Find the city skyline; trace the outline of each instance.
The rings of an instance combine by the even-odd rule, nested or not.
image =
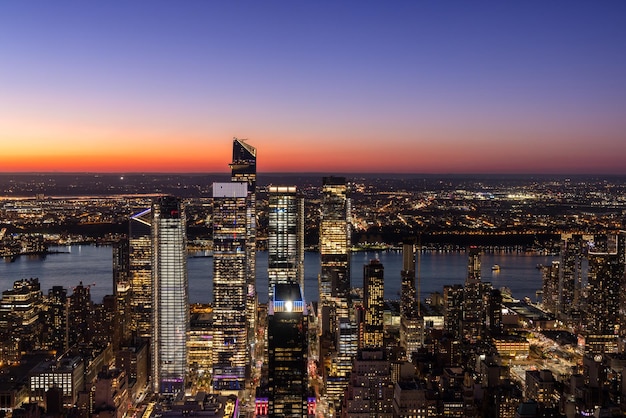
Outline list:
[[[626,150],[626,87],[622,74],[626,73],[626,5],[619,2],[430,3],[400,2],[390,5],[373,2],[298,4],[285,3],[123,3],[88,4],[65,2],[8,3],[0,5],[0,65],[3,99],[0,103],[0,165],[2,172],[227,172],[231,137],[247,138],[261,150],[258,172],[305,172],[626,174],[621,158]]]

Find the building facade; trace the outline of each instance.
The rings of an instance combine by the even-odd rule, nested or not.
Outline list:
[[[269,417],[308,417],[308,329],[306,305],[301,293],[300,286],[296,283],[286,284],[278,283],[275,288],[274,294],[268,312],[268,351],[269,371],[268,375],[269,389],[268,405]]]
[[[154,391],[160,393],[176,393],[184,391],[187,372],[187,342],[189,330],[189,322],[186,235],[186,223],[183,208],[179,199],[166,195],[154,203],[152,210],[153,219],[152,223],[153,257],[152,267],[153,307],[153,331],[151,343],[152,357],[152,378]]]
[[[248,212],[248,183],[244,182],[213,183],[213,309],[213,387],[217,390],[235,390],[244,389],[245,383],[248,348],[247,344],[248,330],[246,311],[248,280],[247,220]]]
[[[384,303],[384,267],[379,260],[372,260],[364,266],[363,280],[364,298],[365,317],[364,330],[364,340],[361,347],[376,348],[383,347],[383,315],[385,306]]]
[[[298,194],[295,186],[268,186],[269,201],[268,250],[268,256],[269,300],[273,300],[273,289],[278,284],[296,283],[304,290],[304,200]]]

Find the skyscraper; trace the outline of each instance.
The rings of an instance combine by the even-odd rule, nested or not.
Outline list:
[[[347,386],[352,364],[352,359],[357,351],[358,333],[355,315],[351,315],[349,298],[350,288],[350,247],[351,243],[350,226],[350,201],[348,197],[348,186],[344,177],[323,177],[322,200],[320,219],[320,238],[319,245],[321,268],[319,279],[319,289],[322,337],[320,338],[321,346],[327,345],[337,348],[330,353],[331,364],[329,373],[325,375],[327,396],[331,402],[338,402]]]
[[[269,196],[268,254],[269,300],[273,300],[273,289],[278,284],[296,283],[304,290],[304,201],[297,193],[296,186],[271,186],[268,188]]]
[[[362,347],[376,348],[383,347],[383,323],[384,301],[384,268],[379,260],[371,260],[370,263],[364,266],[363,281],[365,316],[365,322],[364,339]]]
[[[543,308],[548,311],[556,314],[560,307],[559,300],[559,277],[562,277],[560,273],[560,262],[555,260],[550,265],[542,267],[542,288],[543,296],[542,298]]]
[[[322,204],[320,224],[320,243],[319,247],[321,260],[320,295],[322,301],[329,296],[347,299],[350,289],[350,247],[351,243],[350,224],[350,203],[348,197],[348,189],[345,177],[324,177],[322,189]]]
[[[128,238],[129,246],[128,278],[130,285],[131,296],[130,300],[132,316],[130,327],[135,336],[150,339],[152,334],[152,236],[152,207],[130,217]]]
[[[67,290],[61,286],[53,286],[48,292],[47,300],[46,321],[50,326],[48,330],[48,340],[50,344],[49,348],[60,353],[65,352],[68,348],[68,303]]]
[[[415,245],[413,240],[405,240],[403,243],[403,261],[401,273],[401,314],[403,318],[414,318],[417,314],[417,294],[415,284]]]
[[[593,241],[589,246],[588,261],[589,259],[587,314],[587,327],[588,333],[586,351],[595,353],[606,352],[613,352],[616,348],[615,341],[620,331],[621,326],[620,319],[623,319],[621,313],[624,274],[625,270],[625,263],[624,256],[626,235],[623,233],[618,234],[609,234],[595,235]]]
[[[230,165],[231,171],[231,181],[236,182],[243,182],[247,184],[246,219],[246,245],[245,249],[246,253],[246,312],[248,324],[248,333],[251,340],[255,334],[256,304],[257,293],[256,284],[256,232],[257,228],[256,223],[256,163],[257,153],[256,148],[246,143],[244,139],[233,138],[233,146],[232,161]]]
[[[248,200],[248,184],[244,182],[213,183],[213,186],[213,315],[214,332],[213,339],[213,387],[217,390],[238,390],[244,388],[247,357],[247,329],[246,308],[248,260],[247,232]]]
[[[468,270],[463,293],[463,318],[462,323],[463,337],[467,338],[472,341],[479,337],[484,329],[485,311],[483,296],[481,278],[481,250],[477,247],[470,247],[468,251]]]
[[[90,322],[93,312],[93,304],[91,298],[89,286],[84,286],[81,280],[78,286],[74,287],[72,295],[68,299],[68,342],[70,347],[76,344],[88,344],[91,333],[89,329]]]
[[[187,370],[187,342],[189,327],[188,284],[186,262],[187,258],[186,241],[186,224],[184,212],[180,202],[176,197],[164,196],[154,202],[152,209],[152,250],[153,330],[151,343],[152,359],[152,372],[153,391],[160,393],[177,393],[184,390]]]
[[[578,234],[571,234],[561,236],[561,245],[559,271],[558,295],[556,303],[555,312],[562,318],[566,320],[571,320],[574,313],[580,309],[581,303],[582,278],[585,241],[582,235]]]
[[[112,340],[115,351],[119,350],[122,344],[130,342],[131,338],[131,286],[129,278],[129,264],[130,260],[129,253],[129,240],[124,238],[114,244],[112,253],[113,257],[113,288],[115,299],[115,326]]]
[[[296,283],[284,284],[279,282],[274,289],[273,298],[270,302],[268,322],[269,392],[269,417],[306,417],[308,402],[308,347],[306,305],[302,296],[300,286]]]

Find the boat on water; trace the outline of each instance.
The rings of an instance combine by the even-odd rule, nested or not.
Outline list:
[[[500,266],[498,264],[494,264],[491,269],[491,270],[495,272],[499,272],[500,270]]]

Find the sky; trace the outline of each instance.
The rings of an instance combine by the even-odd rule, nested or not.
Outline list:
[[[217,0],[149,1],[32,1],[0,2],[0,172],[228,172],[233,137],[244,138],[258,150],[258,172],[491,173],[626,174],[626,1],[429,1],[221,1]]]

